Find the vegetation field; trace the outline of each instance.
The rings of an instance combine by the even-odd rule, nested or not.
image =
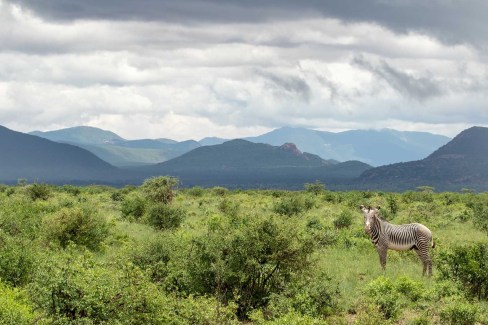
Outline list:
[[[259,190],[229,190],[221,187],[178,189],[177,180],[169,177],[147,179],[142,186],[120,188],[93,186],[79,187],[21,183],[16,186],[0,186],[0,324],[488,324],[488,193],[435,193],[432,188],[422,187],[415,191],[400,193],[358,191],[340,192],[328,191],[321,183],[305,184],[303,191]],[[363,217],[359,210],[361,204],[381,207],[383,217],[395,224],[419,222],[431,229],[436,245],[432,251],[434,276],[422,278],[422,266],[415,253],[389,251],[386,271],[381,269],[375,248],[363,229]]]

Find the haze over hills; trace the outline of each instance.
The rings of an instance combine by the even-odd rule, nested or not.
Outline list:
[[[374,166],[421,159],[426,157],[435,150],[449,141],[449,137],[423,132],[405,132],[388,129],[378,130],[355,130],[335,133],[301,128],[284,127],[259,136],[244,139],[256,143],[263,143],[279,146],[285,143],[295,143],[300,150],[314,154],[328,160],[333,159],[338,161],[359,160]],[[213,137],[204,138],[198,142],[191,140],[179,142],[169,139],[154,139],[126,140],[112,132],[89,127],[76,127],[56,131],[42,132],[37,131],[32,133],[36,135],[60,142],[76,144],[90,151],[113,165],[121,167],[142,165],[163,162],[179,156],[200,146],[221,144],[229,140]]]
[[[42,137],[57,142],[73,144],[90,151],[100,158],[115,166],[121,167],[145,165],[157,163],[171,159],[200,146],[198,142],[192,140],[179,142],[169,139],[151,139],[127,140],[112,132],[92,127],[81,126],[45,132],[37,131],[31,132],[30,134]]]
[[[302,188],[304,183],[319,180],[326,183],[330,189],[366,189],[399,190],[413,189],[423,185],[432,186],[439,190],[458,190],[468,188],[483,191],[488,190],[488,128],[473,127],[463,131],[452,140],[439,148],[423,159],[402,163],[397,163],[374,168],[362,162],[350,161],[339,163],[334,160],[325,160],[315,154],[303,153],[295,144],[289,143],[278,146],[241,140],[233,140],[218,145],[198,147],[171,160],[161,163],[123,170],[110,165],[86,150],[69,144],[55,142],[32,135],[24,134],[0,126],[0,182],[14,182],[21,177],[33,181],[59,183],[92,183],[120,185],[139,183],[149,176],[168,175],[180,177],[183,186],[225,186],[231,188],[273,188],[296,189]],[[122,142],[122,146],[137,146],[139,141],[127,142],[119,139],[112,134],[100,132],[100,138],[92,137],[90,141],[97,143],[105,141]],[[157,140],[139,140],[146,146],[158,146]],[[166,143],[175,144],[170,140],[165,139]]]
[[[421,160],[378,167],[365,171],[360,178],[360,184],[364,187],[373,189],[378,188],[396,190],[403,190],[425,185],[432,186],[439,190],[459,190],[463,187],[483,191],[488,191],[488,128],[482,127],[472,127],[463,131],[448,143],[432,153],[426,158]]]
[[[301,149],[328,159],[334,159],[339,161],[358,160],[376,166],[400,162],[416,160],[424,158],[435,150],[449,141],[448,137],[425,132],[398,131],[390,129],[374,130],[354,130],[335,133],[301,128],[284,127],[259,136],[245,139],[250,141],[267,143],[275,145],[286,142],[293,142]]]
[[[275,146],[242,140],[232,140],[222,144],[211,146],[202,146],[172,160],[155,165],[141,168],[139,170],[154,174],[167,174],[179,177],[184,186],[223,186],[231,188],[266,187],[279,187],[291,189],[302,189],[304,183],[316,181],[342,181],[354,179],[371,166],[357,161],[341,163],[325,160],[316,155],[301,152],[294,144],[288,143],[281,146]]]
[[[15,182],[21,178],[33,181],[59,183],[64,182],[82,183],[93,182],[102,182],[123,181],[126,174],[86,150],[73,145],[58,143],[35,136],[22,133],[0,126],[0,182]]]

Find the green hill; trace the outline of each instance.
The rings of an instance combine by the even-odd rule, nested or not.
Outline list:
[[[294,144],[288,143],[281,146],[275,146],[259,143],[254,143],[243,140],[232,140],[219,145],[200,147],[169,161],[159,164],[142,168],[147,174],[162,175],[166,174],[176,176],[180,178],[184,186],[223,186],[233,188],[263,187],[267,188],[278,187],[291,189],[302,188],[304,183],[320,180],[325,182],[349,180],[359,176],[365,170],[372,167],[360,162],[354,162],[338,163],[325,160],[316,155],[301,152]]]
[[[473,127],[463,131],[448,143],[440,148],[424,159],[405,163],[394,164],[371,169],[364,172],[359,179],[362,187],[398,190],[412,189],[416,187],[425,185],[432,186],[439,190],[459,190],[463,188],[469,188],[484,191],[488,190],[488,128],[480,127]]]
[[[13,131],[7,128],[0,126],[0,179],[1,182],[15,182],[21,178],[27,179],[28,181],[51,182],[57,183],[62,182],[84,183],[91,182],[109,182],[124,178],[124,173],[113,166],[100,159],[90,152],[81,148],[72,145],[59,143],[48,140],[35,136]]]

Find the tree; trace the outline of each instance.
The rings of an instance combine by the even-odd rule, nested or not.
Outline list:
[[[178,185],[179,181],[177,178],[169,176],[158,176],[160,177],[155,177],[145,180],[142,186],[142,192],[146,195],[148,199],[154,203],[170,204],[174,197],[174,188]]]

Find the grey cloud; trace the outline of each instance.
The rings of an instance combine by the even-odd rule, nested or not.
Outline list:
[[[394,89],[408,98],[410,98],[421,101],[424,100],[442,95],[445,91],[432,78],[420,77],[415,77],[406,73],[396,69],[383,60],[378,64],[371,63],[361,56],[355,56],[352,63],[364,69],[369,71],[380,78],[384,80]]]
[[[246,1],[236,0],[143,0],[137,1],[125,0],[7,0],[25,6],[50,19],[69,20],[77,19],[154,20],[184,23],[243,22],[251,22],[319,16],[336,18],[349,22],[373,22],[398,32],[403,33],[414,31],[428,34],[449,43],[469,43],[481,48],[487,48],[488,42],[485,31],[488,27],[486,16],[488,4],[485,0],[468,0],[464,1],[436,0],[429,1],[421,0],[306,0],[302,1],[288,0],[250,0]]]
[[[310,87],[305,80],[299,77],[293,76],[289,76],[279,75],[274,73],[262,71],[257,73],[266,79],[266,80],[271,81],[273,85],[283,90],[288,93],[295,95],[305,102],[309,102],[311,95],[311,91]]]

